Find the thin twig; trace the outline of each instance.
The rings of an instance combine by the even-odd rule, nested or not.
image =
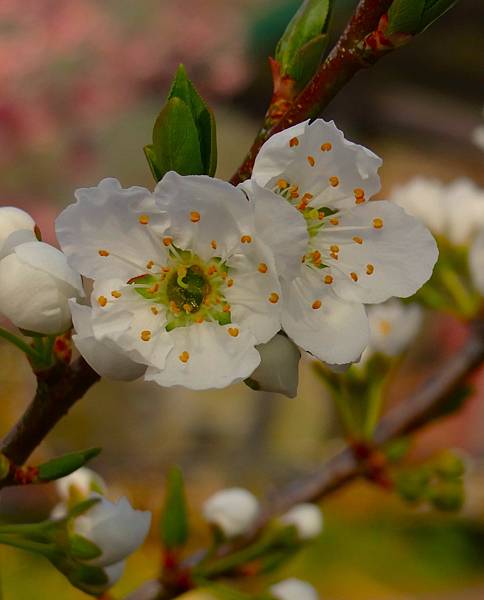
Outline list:
[[[230,181],[235,185],[250,177],[256,156],[264,142],[274,134],[306,119],[318,115],[332,99],[360,69],[367,67],[374,63],[390,49],[381,50],[367,48],[363,49],[359,43],[363,41],[365,37],[375,31],[381,18],[387,11],[393,0],[361,0],[353,16],[331,52],[310,81],[294,100],[288,110],[280,120],[270,128],[263,126],[257,135],[245,159]]]

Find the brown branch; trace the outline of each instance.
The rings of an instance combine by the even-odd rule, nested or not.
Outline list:
[[[83,359],[79,358],[71,366],[60,371],[56,369],[45,376],[38,375],[38,385],[36,395],[24,414],[11,430],[0,442],[0,451],[14,463],[18,465],[23,464],[34,450],[57,423],[100,377]],[[0,482],[0,487],[8,485],[9,481]]]
[[[375,433],[374,440],[377,445],[381,445],[401,435],[416,431],[434,419],[439,410],[484,361],[484,320],[476,320],[471,325],[471,333],[464,347],[455,355],[451,356],[421,388],[386,414],[381,421]],[[251,544],[258,536],[270,520],[297,504],[305,502],[316,502],[362,474],[361,464],[352,449],[346,448],[329,460],[316,472],[302,480],[291,483],[288,487],[282,490],[269,501],[254,529],[241,541],[227,544],[220,549],[218,556],[222,558]],[[132,593],[126,600],[158,600],[162,588],[160,583],[152,581],[150,585]],[[200,557],[205,556],[202,552],[186,560],[185,566],[196,565]]]
[[[296,97],[283,117],[270,128],[266,121],[254,140],[253,144],[242,164],[230,181],[235,185],[250,177],[256,156],[264,142],[274,134],[321,112],[333,98],[355,74],[358,70],[370,66],[392,48],[386,46],[385,49],[364,47],[359,43],[376,30],[380,19],[387,11],[393,0],[360,0],[355,12],[334,48],[307,85]],[[270,106],[267,114],[271,112]]]

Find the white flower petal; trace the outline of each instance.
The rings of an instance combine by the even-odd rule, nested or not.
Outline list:
[[[242,191],[225,182],[205,176],[181,176],[174,172],[168,172],[156,187],[155,194],[158,207],[169,214],[170,224],[167,234],[173,237],[175,247],[192,250],[205,261],[215,256],[224,259],[242,247],[241,237],[245,235],[254,236],[254,209]]]
[[[355,201],[354,190],[361,188],[368,199],[380,189],[380,181],[377,172],[382,163],[381,159],[364,147],[346,140],[342,132],[336,128],[334,122],[326,122],[320,118],[312,122],[306,121],[273,136],[263,145],[255,161],[252,179],[258,184],[272,190],[276,187],[279,180],[285,180],[290,186],[298,186],[300,196],[310,192],[314,197],[310,205],[337,208],[353,205]]]
[[[295,343],[321,360],[333,364],[342,364],[358,360],[368,342],[369,334],[368,321],[363,304],[344,301],[335,295],[329,286],[324,287],[321,278],[308,269],[303,271],[303,275],[292,282],[283,284],[284,305],[282,318],[284,330]],[[312,308],[315,302],[322,303],[318,308]]]
[[[324,258],[323,262],[331,267],[329,271],[334,278],[333,288],[336,294],[349,301],[369,303],[382,302],[392,296],[407,297],[413,294],[429,279],[438,256],[437,244],[428,230],[416,219],[406,214],[404,210],[387,201],[375,201],[339,213],[339,225],[324,227],[313,241],[314,247],[328,249],[334,244],[339,247],[338,259]],[[355,238],[359,238],[359,243],[355,242]]]
[[[255,340],[251,332],[234,323],[223,327],[216,323],[205,322],[184,327],[178,327],[166,334],[173,346],[168,356],[163,370],[153,367],[149,367],[146,373],[145,379],[154,381],[165,387],[179,385],[194,389],[221,388],[242,380],[249,376],[259,364],[260,356],[255,347]],[[237,335],[231,335],[230,330]]]
[[[29,214],[22,210],[12,206],[4,206],[0,208],[0,258],[6,255],[4,245],[7,240],[13,233],[24,230],[30,232],[30,239],[35,239],[34,232],[35,226],[35,222]]]
[[[86,467],[81,468],[70,474],[55,481],[56,490],[60,497],[64,502],[68,502],[73,498],[78,500],[86,499],[94,492],[104,495],[108,489],[102,477],[92,470]]]
[[[224,294],[231,307],[231,319],[242,327],[251,331],[257,343],[263,343],[269,340],[279,331],[281,322],[280,309],[281,304],[280,300],[281,290],[273,258],[269,251],[259,243],[253,241],[250,253],[234,255],[228,262],[229,274],[233,281],[232,287],[226,289]]]
[[[469,260],[470,262],[470,271],[474,284],[479,292],[484,296],[484,229],[476,238],[471,248]]]
[[[301,540],[310,540],[320,535],[323,528],[323,516],[321,510],[317,505],[309,503],[304,503],[296,505],[281,517],[281,521],[286,525],[291,525],[295,527]]]
[[[291,578],[282,581],[271,587],[270,590],[271,594],[278,600],[319,600],[318,594],[314,587],[308,583],[295,578]]]
[[[308,242],[308,233],[305,219],[299,211],[295,210],[291,204],[268,190],[259,186],[253,180],[248,180],[241,185],[255,205],[255,217],[257,234],[272,251],[276,261],[276,266],[280,276],[290,279],[298,275],[300,269],[301,257],[306,253]]]
[[[370,345],[369,350],[381,352],[389,356],[394,356],[399,354],[405,350],[418,333],[422,322],[423,314],[422,308],[416,304],[410,304],[406,305],[396,299],[392,299],[383,304],[368,306],[367,311],[370,327]]]
[[[242,488],[229,488],[217,492],[206,501],[203,506],[203,515],[207,522],[218,527],[228,537],[235,537],[248,531],[252,526],[259,515],[260,507],[257,498],[247,490]]]
[[[301,354],[297,346],[286,336],[282,334],[277,334],[270,340],[264,344],[256,346],[261,356],[261,363],[251,375],[250,380],[256,384],[258,390],[280,393],[292,398],[296,396],[297,392],[299,376],[299,363]]]
[[[76,191],[77,202],[67,207],[56,220],[56,231],[61,247],[68,257],[70,263],[83,275],[93,278],[113,278],[118,277],[126,281],[145,272],[147,262],[152,260],[158,263],[166,257],[166,250],[160,242],[162,232],[166,229],[168,222],[166,215],[155,209],[153,195],[147,190],[140,187],[122,188],[116,179],[104,179],[97,187],[80,189]],[[148,216],[149,225],[139,222]],[[150,236],[150,228],[154,232]]]
[[[101,496],[93,494],[100,501],[74,520],[74,531],[98,546],[102,553],[98,558],[87,561],[90,565],[105,567],[120,562],[135,551],[145,541],[151,522],[151,513],[133,509],[127,499],[123,497],[118,502],[113,503]]]
[[[72,338],[75,345],[88,364],[100,375],[111,379],[131,381],[142,376],[146,369],[146,365],[135,362],[119,350],[107,344],[104,344],[96,339],[93,332],[91,320],[92,314],[92,309],[87,306],[80,305],[73,301],[70,304],[73,323],[76,331]]]

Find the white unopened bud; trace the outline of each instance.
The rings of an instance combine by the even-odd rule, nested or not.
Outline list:
[[[243,534],[249,530],[255,522],[259,514],[260,507],[257,498],[247,490],[240,488],[232,488],[218,491],[204,503],[203,512],[205,519],[211,524],[219,528],[226,537],[234,537]]]
[[[107,492],[107,487],[102,477],[87,467],[83,467],[69,475],[55,481],[56,489],[62,501],[70,505],[79,503],[87,499],[93,492],[103,495]]]
[[[67,330],[72,322],[68,302],[69,298],[83,296],[81,276],[68,266],[65,255],[55,248],[42,242],[32,241],[15,246],[12,252],[0,261],[0,310],[13,324],[22,329],[44,334],[57,334]]]
[[[319,596],[315,588],[308,583],[295,578],[290,578],[280,582],[270,588],[270,592],[273,597],[278,600],[319,600]]]
[[[269,342],[256,346],[261,356],[261,363],[250,377],[248,383],[253,385],[255,389],[283,394],[291,398],[295,397],[297,393],[298,383],[298,369],[301,354],[297,346],[288,338],[282,334],[276,334]]]
[[[127,499],[123,497],[114,504],[101,496],[94,494],[92,498],[98,498],[99,502],[90,508],[84,513],[74,519],[73,529],[76,534],[85,538],[97,546],[101,552],[100,556],[85,562],[91,565],[105,567],[121,561],[134,552],[144,541],[148,533],[151,522],[151,512],[134,510]]]
[[[69,304],[71,312],[73,324],[76,332],[72,337],[74,343],[80,353],[86,361],[97,373],[106,378],[120,380],[129,381],[134,380],[142,376],[146,370],[146,366],[131,360],[127,355],[96,339],[92,328],[91,319],[92,311],[91,307],[78,304],[75,300],[71,300]]]
[[[474,241],[471,248],[469,260],[471,276],[475,286],[482,296],[484,293],[484,229],[478,235]]]
[[[310,503],[301,503],[303,504],[296,505],[281,517],[281,521],[286,525],[290,525],[296,528],[298,535],[301,540],[309,540],[319,536],[323,528],[323,518],[322,513],[319,507]]]
[[[10,244],[7,244],[7,241],[11,235],[19,231],[28,232],[28,240],[35,240],[35,223],[31,216],[23,210],[10,206],[0,207],[0,258],[6,255],[6,246],[8,245],[10,252]]]

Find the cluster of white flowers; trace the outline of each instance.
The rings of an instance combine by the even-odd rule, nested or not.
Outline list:
[[[70,527],[70,532],[87,540],[98,548],[100,556],[82,561],[91,566],[102,567],[108,581],[90,589],[92,593],[100,594],[114,585],[124,572],[125,559],[143,543],[148,533],[151,522],[151,512],[134,510],[127,499],[123,497],[113,504],[102,495],[106,490],[106,484],[98,474],[86,468],[82,468],[70,475],[57,481],[56,487],[62,502],[55,507],[51,516],[55,519],[63,519],[67,514],[69,509],[82,501],[94,498],[99,501],[81,515],[74,517]]]
[[[71,318],[68,302],[69,298],[83,296],[81,277],[67,264],[64,254],[55,248],[38,240],[40,235],[32,218],[26,212],[13,207],[0,207],[0,310],[15,326],[28,331],[46,334],[62,333],[71,326]]]
[[[369,340],[369,325],[364,305],[383,302],[392,296],[411,296],[430,276],[438,254],[433,238],[422,224],[389,201],[367,202],[379,188],[378,169],[382,161],[370,151],[346,140],[334,124],[319,120],[302,123],[270,138],[258,155],[251,180],[236,188],[214,178],[168,173],[152,192],[138,187],[123,189],[115,179],[104,179],[97,187],[77,190],[77,203],[68,207],[57,219],[57,236],[71,266],[95,281],[89,307],[72,301],[71,306],[76,333],[73,340],[87,361],[103,376],[131,380],[141,375],[164,386],[181,385],[196,389],[226,386],[251,376],[258,386],[294,395],[299,351],[279,336],[274,339],[285,344],[286,358],[277,365],[269,351],[270,370],[257,371],[265,345],[282,329],[296,345],[328,363],[341,364],[358,360]]]
[[[418,177],[405,185],[399,186],[393,191],[390,200],[401,206],[410,214],[422,220],[436,236],[447,239],[453,245],[470,247],[469,265],[472,278],[476,289],[484,296],[484,190],[476,186],[470,179],[459,179],[447,185],[437,180]]]
[[[206,501],[203,506],[203,514],[206,521],[217,528],[225,537],[232,538],[248,533],[256,522],[260,514],[260,504],[256,497],[246,489],[240,488],[228,488],[217,492]],[[280,524],[285,527],[295,527],[299,540],[304,541],[318,537],[323,529],[323,517],[319,507],[309,503],[302,503],[294,506],[279,518]]]

